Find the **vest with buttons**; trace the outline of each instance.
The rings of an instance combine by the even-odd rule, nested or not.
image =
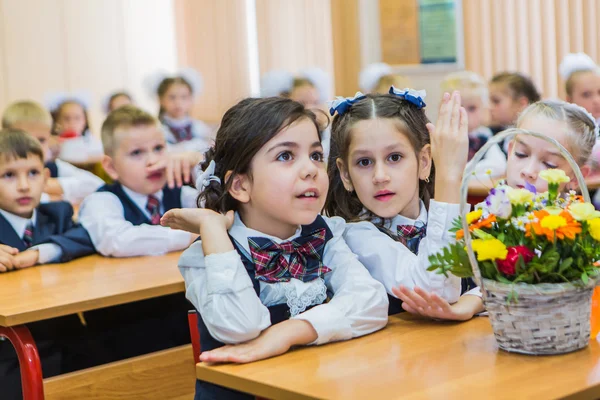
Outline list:
[[[195,399],[247,400],[254,399],[254,396],[252,396],[203,381],[197,380],[196,385]],[[231,235],[230,238],[236,250],[240,255],[243,264],[252,282],[256,294],[260,295],[260,284],[255,275],[255,266],[250,255]],[[203,321],[200,313],[198,313],[198,326],[200,338],[200,345],[201,351],[209,351],[225,345],[212,337]],[[286,302],[268,307],[272,326],[290,318],[290,310]],[[314,223],[302,227],[302,231],[301,235],[307,235],[317,229],[325,228],[326,232],[325,243],[334,237],[332,233],[324,219],[319,215]]]

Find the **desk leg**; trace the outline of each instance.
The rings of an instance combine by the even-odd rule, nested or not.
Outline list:
[[[25,325],[10,327],[4,327],[0,326],[0,336],[5,337],[12,343],[17,353],[20,368],[23,396],[24,400],[44,400],[43,383],[43,378],[41,364],[37,348],[31,333]]]

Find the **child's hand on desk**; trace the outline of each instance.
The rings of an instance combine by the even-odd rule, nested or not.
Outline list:
[[[4,245],[0,245],[0,272],[6,272],[16,268],[18,263],[15,257],[18,253],[18,249],[8,246]]]
[[[392,291],[397,297],[403,301],[402,307],[409,313],[435,319],[462,321],[470,320],[475,314],[484,310],[482,300],[477,296],[462,296],[457,303],[451,304],[434,293],[430,293],[416,286],[414,290],[411,290],[402,285],[397,288],[393,288]]]
[[[26,250],[16,255],[15,260],[16,258],[17,262],[16,268],[20,269],[27,268],[31,267],[37,264],[39,257],[39,250]]]
[[[235,345],[228,345],[214,350],[201,353],[199,361],[213,363],[229,362],[236,363],[247,363],[264,359],[280,355],[288,351],[293,345],[305,345],[310,343],[317,339],[317,333],[309,322],[302,320],[288,320],[265,329],[257,338],[244,343]]]

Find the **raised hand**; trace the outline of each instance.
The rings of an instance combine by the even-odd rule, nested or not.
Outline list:
[[[445,93],[441,104],[438,119],[436,125],[427,124],[431,142],[431,152],[436,169],[435,200],[451,203],[458,203],[460,199],[459,187],[462,179],[462,175],[468,159],[468,120],[466,111],[461,105],[460,95],[456,90],[452,95]]]

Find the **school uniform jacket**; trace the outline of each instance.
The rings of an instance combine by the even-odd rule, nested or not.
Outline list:
[[[65,262],[94,253],[95,251],[89,234],[81,225],[73,223],[73,207],[68,203],[63,201],[40,204],[35,210],[32,219],[34,224],[32,249],[39,249],[39,264],[51,262]],[[22,237],[27,222],[19,221],[19,217],[0,210],[0,243],[17,248],[20,252],[27,249]],[[15,229],[15,225],[19,225],[19,233]]]

